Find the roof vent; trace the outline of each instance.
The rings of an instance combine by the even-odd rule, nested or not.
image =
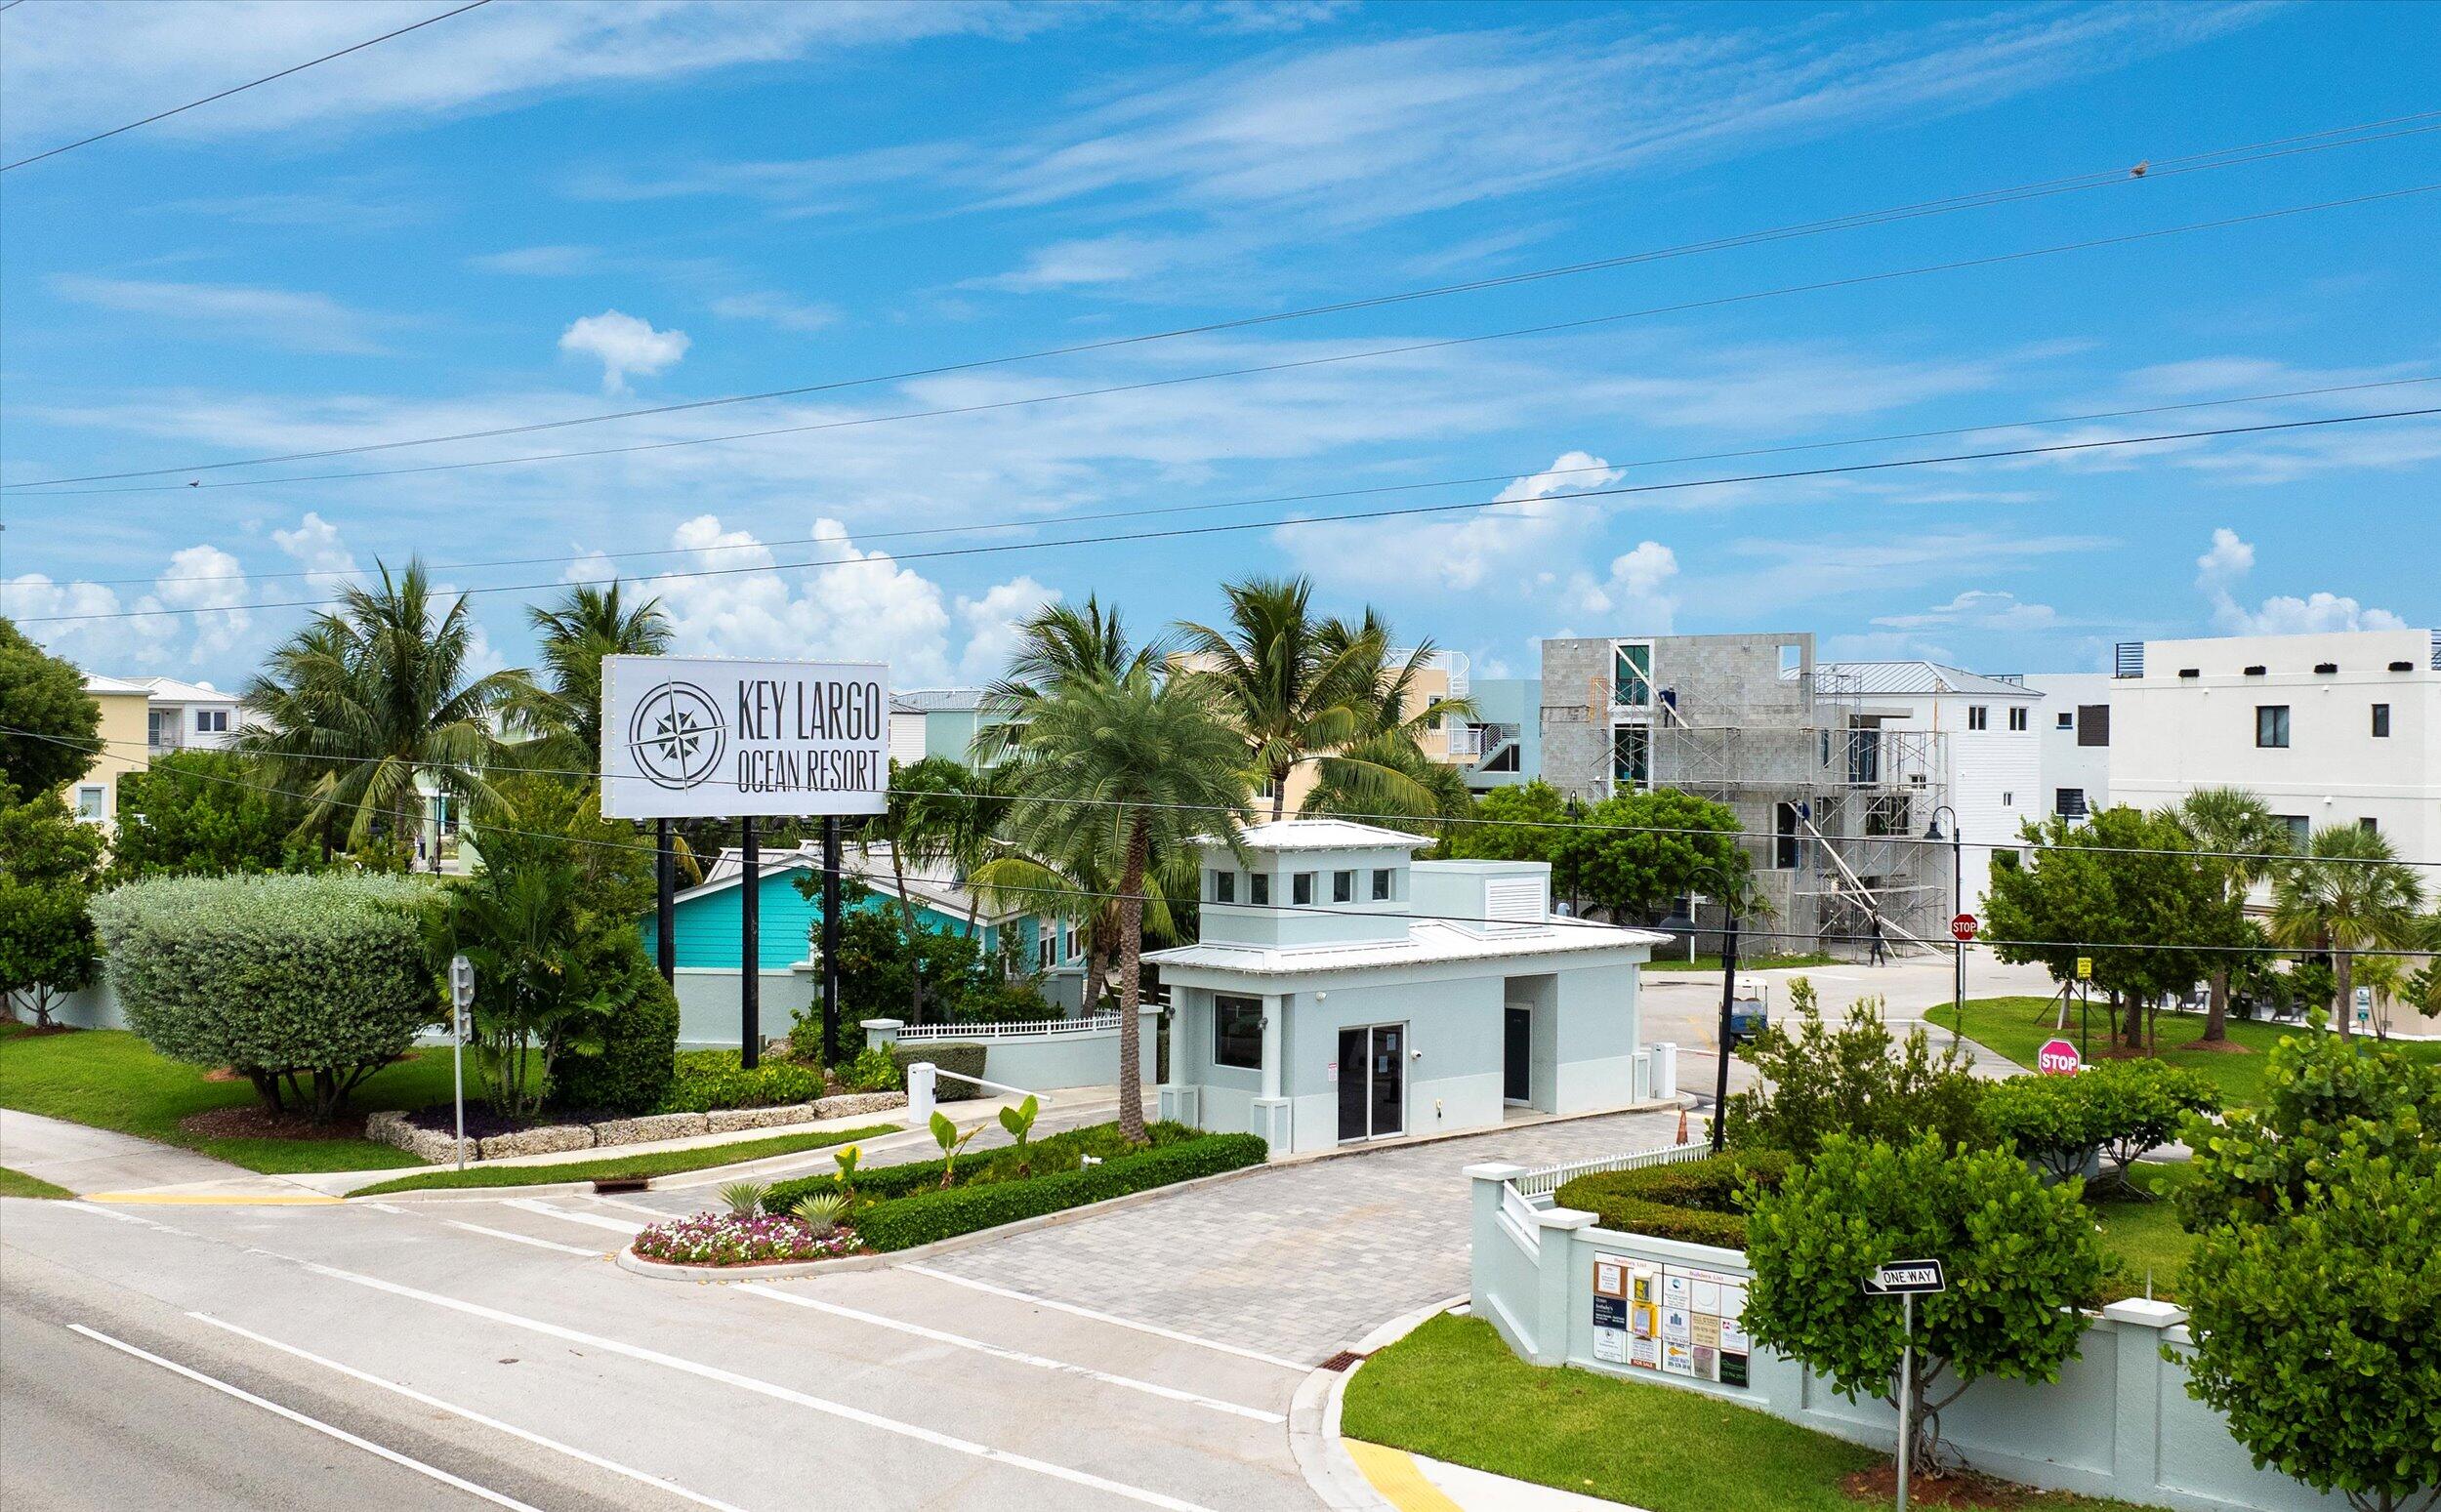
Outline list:
[[[2260,676],[2266,674],[2267,669],[2264,665],[2252,665],[2244,668],[2244,674],[2250,676]]]
[[[2192,668],[2184,668],[2179,671],[2177,674],[2181,679],[2188,679],[2197,678],[2201,676],[2200,669]]]
[[[2329,674],[2338,673],[2338,664],[2331,662],[2316,664],[2314,671],[2320,674]]]
[[[2393,672],[2407,672],[2415,670],[2412,662],[2401,660],[2389,662],[2387,670]]]

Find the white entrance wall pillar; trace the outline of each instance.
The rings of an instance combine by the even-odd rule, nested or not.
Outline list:
[[[1189,1026],[1198,1011],[1187,989],[1175,988],[1170,991],[1170,1041],[1169,1075],[1158,1090],[1158,1114],[1162,1120],[1200,1128],[1205,1127],[1201,1115],[1201,1084],[1188,1083],[1186,1069],[1191,1042],[1201,1043]]]
[[[1261,1042],[1261,1095],[1252,1101],[1253,1131],[1264,1137],[1274,1154],[1286,1154],[1293,1148],[1290,1102],[1282,1096],[1284,1029],[1288,995],[1267,995],[1263,998]]]
[[[908,1120],[913,1126],[920,1128],[928,1125],[935,1107],[935,1068],[931,1062],[917,1062],[908,1066],[906,1074]]]
[[[2116,1429],[2113,1437],[2112,1469],[2121,1487],[2136,1488],[2138,1494],[2159,1485],[2163,1466],[2162,1406],[2165,1392],[2177,1392],[2162,1349],[2169,1330],[2184,1324],[2187,1314],[2173,1304],[2149,1298],[2131,1298],[2106,1305],[2102,1317],[2116,1328],[2115,1390]]]

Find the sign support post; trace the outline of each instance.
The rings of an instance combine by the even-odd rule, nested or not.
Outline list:
[[[823,1051],[826,1065],[837,1065],[840,1060],[838,1001],[839,976],[837,958],[840,931],[841,884],[841,821],[838,815],[825,815],[823,825],[820,1012]]]
[[[1896,1504],[1899,1512],[1907,1512],[1912,1452],[1913,1339],[1914,1296],[1946,1290],[1946,1277],[1942,1262],[1937,1259],[1892,1261],[1882,1265],[1861,1284],[1867,1296],[1898,1294],[1903,1298],[1903,1342],[1897,1396],[1898,1427],[1896,1461]]]
[[[755,817],[741,818],[741,857],[743,869],[740,902],[741,953],[740,1004],[741,1065],[746,1070],[757,1069],[761,1052],[759,914],[760,892],[760,847]]]
[[[675,848],[673,827],[670,818],[664,817],[656,820],[656,964],[665,981],[674,985],[675,958]]]
[[[451,1031],[455,1118],[454,1152],[457,1169],[463,1171],[465,1167],[464,1099],[463,1092],[463,1047],[469,1036],[471,1011],[476,984],[474,965],[464,954],[455,954],[451,960],[449,970],[451,997]]]

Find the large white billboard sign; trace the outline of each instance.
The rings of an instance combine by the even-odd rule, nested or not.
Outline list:
[[[889,709],[887,665],[654,656],[610,656],[602,661],[602,815],[619,819],[880,814],[887,806]]]

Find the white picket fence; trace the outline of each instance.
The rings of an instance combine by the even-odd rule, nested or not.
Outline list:
[[[910,1026],[897,1029],[894,1038],[901,1043],[948,1041],[977,1041],[988,1042],[1016,1040],[1044,1039],[1056,1036],[1115,1031],[1122,1021],[1116,1012],[1089,1017]]]

